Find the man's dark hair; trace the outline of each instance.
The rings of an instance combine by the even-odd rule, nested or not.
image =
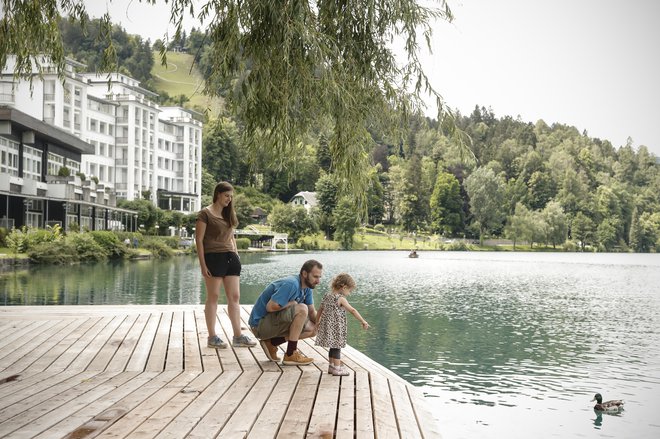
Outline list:
[[[305,272],[309,273],[314,267],[318,267],[319,269],[323,269],[322,265],[319,261],[311,259],[305,262],[302,267],[300,271],[300,276],[302,277],[303,276],[303,272]]]

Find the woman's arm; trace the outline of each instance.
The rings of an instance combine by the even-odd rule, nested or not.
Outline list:
[[[197,220],[195,224],[195,240],[196,248],[202,274],[205,277],[210,277],[210,274],[206,265],[204,255],[204,246],[203,241],[207,224],[201,220]]]

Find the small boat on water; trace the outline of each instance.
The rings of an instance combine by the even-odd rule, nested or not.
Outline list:
[[[414,250],[410,252],[408,256],[410,258],[418,258],[418,256],[417,252]]]

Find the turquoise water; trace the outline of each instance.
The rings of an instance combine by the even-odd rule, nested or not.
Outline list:
[[[349,316],[349,343],[423,390],[434,407],[445,439],[486,437],[629,438],[660,438],[660,426],[654,403],[660,391],[660,255],[611,254],[422,252],[419,259],[407,259],[407,252],[339,252],[243,255],[242,303],[252,303],[268,281],[298,271],[303,261],[312,257],[324,263],[324,280],[315,293],[317,304],[334,274],[344,270],[354,276],[359,286],[349,300],[371,324],[372,330],[365,331]],[[0,276],[0,300],[9,305],[38,304],[203,303],[204,292],[197,262],[192,256],[163,262],[147,261],[70,268],[42,267]],[[607,399],[625,399],[625,410],[617,415],[597,415],[590,400],[597,391]]]

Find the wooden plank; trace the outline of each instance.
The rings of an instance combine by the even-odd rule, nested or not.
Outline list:
[[[27,367],[39,357],[34,352],[38,352],[43,351],[43,348],[51,345],[53,339],[57,340],[61,331],[65,330],[69,323],[68,321],[59,321],[53,326],[45,327],[44,331],[29,338],[25,337],[29,340],[20,347],[16,347],[10,345],[0,352],[6,351],[8,355],[5,355],[0,358],[0,367],[3,371],[3,375],[7,371],[21,371]]]
[[[36,384],[29,388],[15,394],[15,398],[9,397],[3,398],[4,402],[9,402],[0,412],[0,423],[4,422],[20,414],[49,399],[66,392],[81,382],[91,379],[97,372],[88,372],[76,373],[70,372],[70,375],[64,380],[53,384],[45,389]],[[3,431],[2,424],[0,424],[0,431]]]
[[[140,388],[151,380],[157,373],[153,373],[125,372],[125,374],[132,377],[124,383],[102,397],[98,398],[81,409],[67,417],[38,436],[34,439],[48,439],[54,437],[65,437],[68,433],[73,437],[91,437],[95,431],[99,431],[107,427],[108,423],[114,420],[113,415],[120,416],[124,413],[124,409],[111,409],[111,407],[130,394]],[[84,436],[80,433],[90,432]]]
[[[356,430],[356,437],[365,438],[375,438],[375,431],[374,427],[375,421],[373,413],[371,394],[371,385],[369,377],[369,373],[363,370],[356,370],[354,374],[355,376],[355,403],[356,409],[355,414]]]
[[[219,437],[236,438],[245,438],[252,426],[256,422],[260,422],[259,413],[271,394],[277,382],[280,375],[273,373],[262,373],[255,384],[248,393],[219,433]]]
[[[318,369],[307,366],[301,366],[302,374],[295,392],[287,410],[283,423],[276,437],[284,439],[305,437],[310,416],[321,374]]]
[[[70,366],[73,361],[84,351],[87,346],[98,334],[109,323],[113,320],[113,317],[104,317],[97,317],[94,319],[94,324],[88,330],[83,333],[78,333],[79,337],[55,360],[46,369],[51,372],[62,371],[66,369],[73,370]]]
[[[119,345],[118,349],[112,359],[105,370],[118,371],[124,371],[135,349],[149,319],[150,315],[146,313],[142,313],[134,317],[135,319],[132,325]],[[138,372],[144,369],[132,370]]]
[[[166,313],[162,313],[159,323],[157,331],[154,338],[152,346],[145,369],[147,371],[154,371],[158,372],[164,370],[166,355],[167,357],[167,352],[170,329],[173,316],[172,312],[168,312]]]
[[[341,377],[340,393],[339,398],[337,412],[337,420],[335,428],[335,439],[352,439],[356,428],[355,419],[355,384],[356,380],[354,371],[350,376]]]
[[[222,307],[225,309],[219,309],[218,316],[220,326],[225,334],[227,334],[227,338],[225,339],[229,345],[229,350],[232,350],[237,360],[237,367],[243,370],[248,370],[254,368],[258,365],[257,361],[251,351],[257,348],[262,351],[260,346],[258,345],[253,348],[243,347],[238,347],[234,348],[231,343],[233,338],[233,332],[230,319],[228,315],[225,311],[227,307]],[[225,368],[230,367],[223,362]]]
[[[197,371],[203,371],[202,364],[201,353],[195,317],[193,310],[184,311],[184,366],[186,370]]]
[[[230,389],[225,392],[209,410],[193,429],[188,433],[187,438],[191,439],[195,438],[204,439],[211,437],[216,437],[231,415],[248,393],[261,373],[253,370],[242,373],[233,383]]]
[[[58,334],[60,337],[59,341],[52,346],[46,353],[41,356],[26,369],[23,373],[28,373],[41,372],[45,370],[76,342],[94,326],[97,320],[86,317],[80,319],[70,320],[70,324],[67,328],[68,331],[62,331]]]
[[[96,336],[85,348],[67,368],[84,370],[88,368],[93,360],[97,357],[109,340],[125,319],[125,316],[121,315],[122,316],[115,316]],[[103,370],[107,364],[107,360],[103,366],[98,368],[98,370]],[[108,356],[105,356],[101,359],[106,360]],[[113,352],[117,347],[112,347]]]
[[[216,370],[221,371],[222,369],[218,354],[215,349],[211,349],[207,348],[207,338],[205,316],[203,310],[194,312],[197,330],[197,337],[200,348],[200,352],[203,370]]]
[[[107,339],[105,343],[101,347],[97,354],[86,369],[89,370],[97,370],[101,371],[106,369],[122,343],[130,329],[137,319],[138,315],[129,315],[122,319],[119,316],[114,320],[121,321],[119,325],[111,335]],[[100,334],[99,338],[103,339]]]
[[[406,389],[406,385],[397,381],[389,381],[389,383],[392,399],[400,436],[404,438],[422,438],[422,434],[417,421],[408,393]]]
[[[10,332],[0,340],[0,346],[1,352],[12,352],[11,348],[7,349],[8,346],[14,344],[15,348],[32,338],[31,334],[40,330],[38,329],[56,323],[53,321],[32,321],[25,325],[15,328],[16,330]]]
[[[283,367],[281,375],[277,373],[275,375],[279,376],[279,380],[270,393],[268,398],[259,415],[258,420],[252,427],[247,437],[250,439],[256,439],[275,438],[286,413],[289,404],[297,387],[298,382],[302,374],[300,368],[296,367]]]
[[[18,431],[11,434],[16,438],[32,438],[41,433],[48,437],[55,437],[50,432],[51,427],[72,416],[94,403],[97,399],[102,398],[117,388],[123,385],[136,375],[132,372],[122,373],[118,374],[114,372],[103,372],[103,374],[115,375],[103,382],[94,384],[93,387],[71,399],[57,408],[38,418],[30,422]],[[85,386],[82,383],[80,387]]]
[[[219,358],[223,371],[242,371],[241,367],[235,352],[229,345],[227,349],[214,349],[206,347],[206,341],[201,349],[214,351]],[[216,318],[217,331],[217,335],[230,345],[228,336],[224,331],[223,325],[219,323],[219,315],[223,314],[222,307],[219,306]]]
[[[196,378],[197,373],[185,372],[180,373],[173,378],[175,371],[165,371],[150,383],[147,389],[139,389],[133,397],[133,402],[140,402],[133,407],[120,419],[105,430],[100,433],[99,438],[123,438],[128,437],[135,438],[140,437],[140,425],[175,395],[187,386],[190,382]]]
[[[50,388],[59,384],[75,376],[80,374],[80,372],[75,371],[67,371],[60,373],[51,375],[46,373],[40,373],[8,383],[2,384],[2,392],[0,396],[0,409],[7,407],[30,396],[41,393],[42,395],[50,391]]]
[[[381,375],[377,374],[370,374],[374,422],[376,438],[383,439],[398,438],[400,437],[397,424],[393,405],[387,379]]]
[[[307,437],[333,437],[335,429],[338,405],[339,393],[341,378],[327,373],[321,373],[321,377],[308,428]]]
[[[184,319],[182,311],[174,311],[170,331],[170,335],[167,349],[167,353],[165,366],[165,370],[183,370],[183,334],[184,330],[183,325]]]
[[[5,410],[0,419],[5,419],[5,413],[15,415],[0,424],[0,431],[9,431],[13,438],[26,437],[31,437],[43,431],[52,419],[64,413],[68,413],[67,408],[67,403],[97,388],[104,389],[104,383],[114,377],[117,373],[101,372],[82,381],[72,383],[71,387],[47,399],[41,394],[37,394],[18,403]]]
[[[147,418],[139,427],[139,438],[152,438],[159,434],[172,420],[177,418],[182,411],[202,392],[212,383],[217,376],[217,373],[201,373],[193,380],[168,400],[156,411]]]
[[[157,438],[169,438],[173,439],[187,437],[190,431],[201,420],[204,415],[224,394],[232,386],[234,381],[240,376],[239,372],[231,372],[221,373],[221,375],[219,370],[205,371],[202,375],[215,376],[215,380],[205,389],[203,389],[187,407],[160,432]]]
[[[148,321],[142,332],[125,369],[128,371],[142,371],[146,368],[158,329],[162,315],[159,313],[151,313],[149,317]]]
[[[408,386],[407,389],[415,414],[415,416],[422,432],[422,436],[426,439],[436,438],[441,439],[440,426],[430,408],[430,405],[416,388]]]

